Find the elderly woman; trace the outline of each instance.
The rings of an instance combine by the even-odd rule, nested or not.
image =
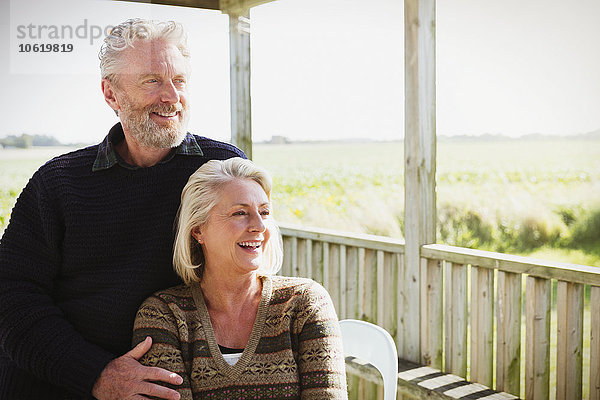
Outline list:
[[[177,221],[173,260],[175,270],[184,281],[183,285],[158,292],[146,300],[139,309],[134,326],[134,346],[149,336],[153,339],[151,350],[140,360],[145,365],[162,367],[183,376],[183,384],[176,388],[184,399],[347,399],[344,360],[337,317],[331,299],[323,287],[309,279],[274,276],[282,263],[282,244],[278,229],[273,219],[270,200],[271,180],[268,174],[248,160],[233,158],[225,161],[209,161],[193,173],[183,191]]]

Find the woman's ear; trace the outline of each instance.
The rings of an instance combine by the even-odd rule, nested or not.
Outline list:
[[[191,233],[198,243],[202,244],[203,242],[201,230],[199,226],[197,226],[193,228]]]

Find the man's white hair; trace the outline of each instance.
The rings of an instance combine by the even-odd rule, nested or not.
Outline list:
[[[133,48],[136,41],[141,40],[163,40],[176,46],[187,61],[190,57],[187,45],[187,36],[183,27],[181,24],[173,21],[162,22],[142,19],[130,19],[114,27],[105,39],[99,53],[101,75],[102,79],[106,79],[116,83],[117,78],[121,52],[129,47]]]

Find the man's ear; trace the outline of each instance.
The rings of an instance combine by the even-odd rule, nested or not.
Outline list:
[[[198,243],[203,243],[203,240],[201,230],[199,226],[197,226],[193,228],[191,233]]]
[[[111,82],[107,79],[101,79],[101,89],[103,93],[106,103],[118,114],[120,107],[116,95],[114,87],[114,83]]]

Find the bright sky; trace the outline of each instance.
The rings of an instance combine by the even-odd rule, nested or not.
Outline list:
[[[439,135],[501,133],[512,136],[533,133],[566,135],[600,130],[600,0],[441,0],[437,2],[437,127]],[[367,138],[387,140],[404,137],[403,0],[279,0],[252,9],[252,79],[253,137],[260,141],[279,134],[297,140],[312,139]],[[216,11],[99,0],[13,0],[0,2],[0,85],[5,91],[0,102],[6,116],[0,134],[50,134],[65,142],[99,142],[117,118],[104,102],[100,91],[97,53],[102,41],[92,37],[105,27],[135,17],[180,21],[188,31],[193,63],[191,132],[224,140],[230,138],[228,17]],[[72,53],[19,53],[20,44],[73,44]],[[50,26],[70,27],[76,36],[59,39],[50,37]]]

